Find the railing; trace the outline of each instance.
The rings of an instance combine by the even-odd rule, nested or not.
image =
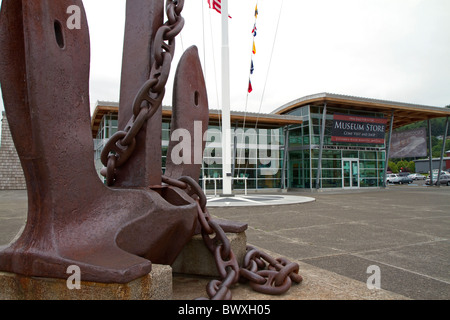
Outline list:
[[[211,179],[214,183],[214,196],[217,196],[217,181],[219,180],[223,180],[223,178],[222,177],[216,178],[208,177],[204,177],[203,180],[203,189],[206,195],[206,183],[210,181]],[[232,177],[232,180],[244,180],[244,194],[247,195],[247,183],[248,177]]]

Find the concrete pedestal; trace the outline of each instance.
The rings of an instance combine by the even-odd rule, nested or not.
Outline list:
[[[110,284],[81,281],[80,289],[68,289],[66,280],[62,279],[57,279],[30,277],[10,273],[0,272],[0,300],[172,300],[172,270],[170,266],[166,266],[153,264],[151,273],[147,275],[126,284]]]
[[[205,245],[201,235],[195,235],[192,239],[184,248],[172,265],[172,269],[174,273],[204,276],[218,277],[219,276],[213,255]],[[247,239],[244,231],[240,233],[227,233],[227,236],[230,241],[232,249],[240,266],[242,265],[246,252]]]

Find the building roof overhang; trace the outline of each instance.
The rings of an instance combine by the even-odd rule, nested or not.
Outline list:
[[[235,111],[231,111],[231,122],[232,126],[236,123],[242,124],[245,121],[247,127],[253,124],[258,124],[259,128],[268,127],[280,127],[288,125],[298,124],[302,124],[302,117],[289,115],[269,114],[254,113]],[[118,114],[119,104],[116,102],[98,101],[95,109],[91,118],[91,129],[93,138],[96,138],[102,118],[108,113]],[[210,121],[222,122],[222,114],[220,110],[210,109],[209,112],[209,117]],[[162,111],[162,118],[171,118],[172,114],[172,107],[163,106]]]
[[[117,114],[118,112],[119,104],[115,102],[113,102],[97,101],[95,109],[91,117],[91,129],[93,137],[94,138],[96,138],[99,128],[101,121],[105,115],[110,113]]]
[[[308,105],[315,106],[323,106],[325,102],[327,107],[366,111],[377,113],[382,113],[386,118],[390,118],[391,114],[394,113],[393,129],[419,121],[437,118],[450,116],[450,108],[428,106],[415,104],[398,102],[351,96],[328,93],[320,93],[303,97],[290,102],[284,105],[272,112],[274,114],[287,114],[291,111],[297,108]]]

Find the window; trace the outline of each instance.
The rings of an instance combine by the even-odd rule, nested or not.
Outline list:
[[[100,123],[98,132],[97,133],[97,139],[108,139],[118,131],[118,115],[116,114],[108,114],[104,115]]]

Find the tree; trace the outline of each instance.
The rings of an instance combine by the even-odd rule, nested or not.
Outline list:
[[[398,171],[401,172],[414,172],[415,170],[415,165],[413,161],[412,161],[401,160],[396,163]]]
[[[399,171],[397,165],[397,164],[392,161],[389,161],[388,164],[388,171],[391,171],[393,173],[398,173]]]
[[[414,161],[410,161],[408,164],[408,168],[410,169],[410,172],[416,172],[415,166],[415,162]]]
[[[442,149],[443,141],[444,140],[437,140],[437,142],[435,143],[433,143],[432,152],[432,156],[436,158],[439,157],[440,157]],[[445,148],[444,152],[448,150],[450,150],[450,140],[446,140]],[[444,155],[445,157],[445,154]]]
[[[389,161],[388,164],[388,171],[390,171],[394,173],[404,172],[408,172],[412,173],[415,172],[415,165],[414,161],[400,160],[396,162],[392,161]]]

